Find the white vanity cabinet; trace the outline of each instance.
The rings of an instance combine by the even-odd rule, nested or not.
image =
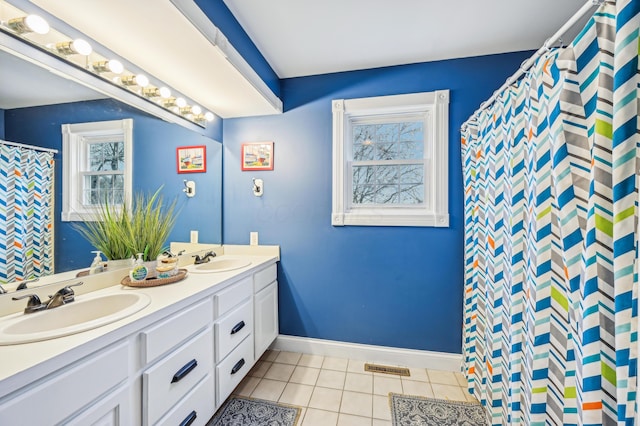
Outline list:
[[[75,347],[39,373],[35,373],[13,390],[0,395],[0,425],[26,424],[41,425],[65,424],[82,426],[89,425],[111,426],[139,425],[205,425],[278,335],[278,328],[276,263],[270,262],[255,272],[245,272],[231,278],[206,281],[206,276],[196,276],[193,281],[175,287],[176,294],[186,291],[190,285],[198,285],[201,289],[192,292],[190,302],[170,302],[154,313],[155,317],[135,320],[125,327],[86,342],[90,349]],[[172,288],[144,289],[152,299],[165,297]],[[83,354],[74,359],[73,353]]]
[[[203,407],[202,400],[208,397],[213,401],[213,393],[214,374],[212,353],[213,343],[213,303],[210,296],[203,301],[192,306],[175,315],[159,322],[140,333],[142,359],[149,363],[142,373],[142,408],[143,425],[169,424],[179,424],[204,425],[213,414],[216,408],[213,403]]]
[[[218,316],[215,322],[216,338],[215,348],[217,385],[216,399],[218,407],[220,406],[246,374],[255,362],[253,350],[253,331],[254,327],[253,308],[253,277],[249,276],[241,280],[219,293],[215,297],[217,308]]]
[[[126,425],[128,421],[131,395],[125,390],[115,388],[126,381],[129,373],[129,354],[128,341],[117,343],[55,372],[50,376],[38,381],[16,396],[0,405],[0,425],[49,425],[61,423],[82,424],[95,424],[91,420],[102,421],[98,424]],[[86,412],[74,416],[82,420],[82,416],[90,422],[84,422],[69,417],[86,406]],[[104,403],[95,405],[90,404],[102,399]]]
[[[254,274],[254,313],[255,319],[254,342],[255,356],[257,360],[267,349],[279,334],[278,309],[278,293],[277,270],[276,264],[272,264],[266,268]]]

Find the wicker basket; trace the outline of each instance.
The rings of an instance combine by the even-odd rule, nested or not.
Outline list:
[[[143,281],[132,281],[129,276],[125,276],[121,281],[122,285],[133,287],[151,287],[160,286],[173,283],[178,282],[186,278],[187,274],[187,269],[179,269],[177,274],[173,276],[166,278],[153,278],[147,279]]]

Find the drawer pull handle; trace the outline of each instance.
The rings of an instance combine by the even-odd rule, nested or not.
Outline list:
[[[196,359],[193,359],[186,364],[179,370],[175,373],[172,379],[171,383],[175,383],[180,381],[181,380],[186,376],[198,365]]]
[[[244,366],[245,362],[244,358],[243,358],[235,364],[231,371],[232,376],[234,374],[235,374]]]
[[[244,321],[241,321],[233,327],[230,334],[232,335],[237,333],[246,326]]]
[[[188,426],[192,424],[195,420],[197,418],[197,414],[195,410],[194,410],[181,422],[179,426]]]

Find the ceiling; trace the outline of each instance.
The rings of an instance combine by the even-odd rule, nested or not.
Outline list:
[[[284,78],[523,50],[537,49],[584,4],[586,0],[449,0],[445,1],[419,0],[326,0],[319,2],[292,0],[224,0],[280,78]],[[171,3],[193,4],[190,0],[111,0],[107,1],[67,0],[31,0],[122,57],[223,117],[271,114],[279,112],[238,70],[231,61],[182,15]],[[0,61],[0,108],[8,109],[31,105],[100,98],[99,94],[76,86],[46,71],[33,67],[24,70],[17,61],[2,55]],[[563,39],[569,42],[582,26],[577,24]],[[34,90],[12,90],[23,86]],[[28,79],[35,70],[41,74]],[[17,71],[8,78],[7,70]],[[112,25],[118,21],[117,31]]]
[[[152,77],[152,81],[162,82],[193,101],[224,118],[281,113],[281,102],[274,97],[269,99],[260,88],[260,82],[252,81],[238,69],[242,65],[235,61],[234,50],[227,45],[225,39],[216,37],[217,47],[173,3],[185,4],[203,14],[191,0],[91,0],[9,0],[10,2],[42,9],[99,44]],[[208,22],[214,33],[216,28]]]
[[[585,0],[387,0],[334,0],[312,1],[288,0],[223,0],[280,78],[285,78],[447,59],[526,50],[537,50],[584,4]],[[571,41],[579,29],[579,25],[564,37],[564,41]]]

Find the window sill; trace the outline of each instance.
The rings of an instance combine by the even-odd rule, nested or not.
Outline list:
[[[418,227],[449,227],[449,214],[423,213],[419,214],[398,214],[382,213],[378,214],[358,213],[334,213],[332,216],[332,226],[395,226]]]

